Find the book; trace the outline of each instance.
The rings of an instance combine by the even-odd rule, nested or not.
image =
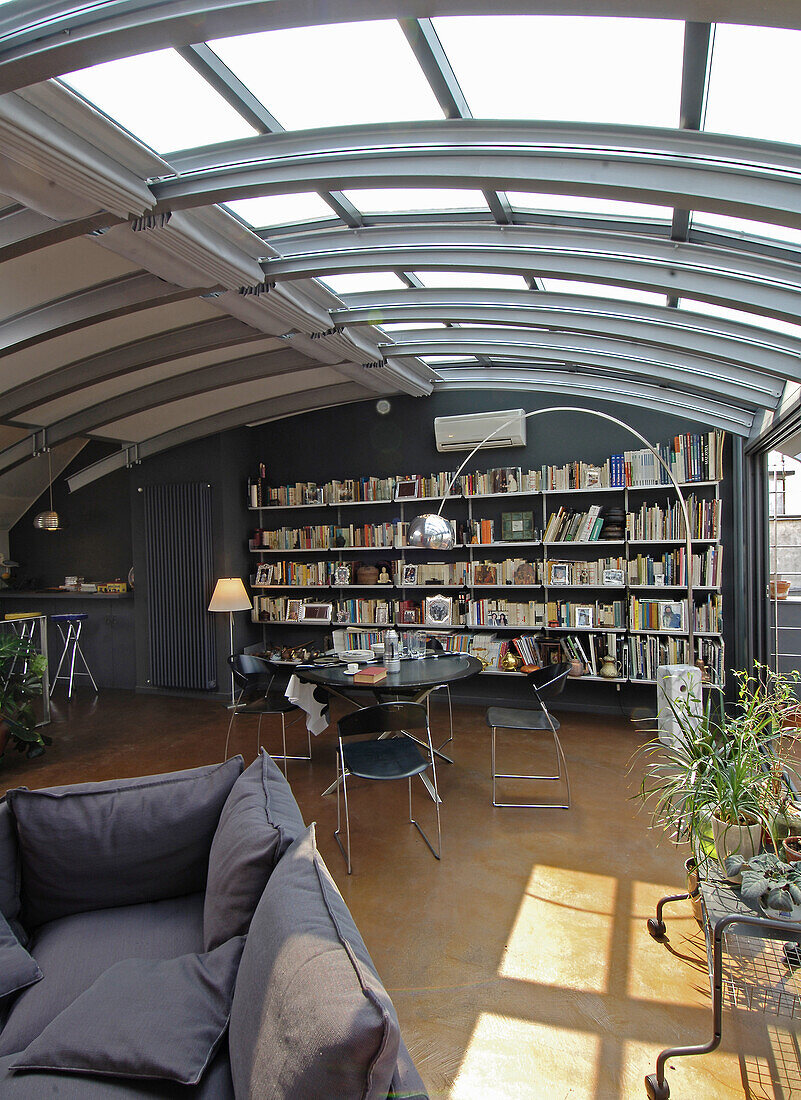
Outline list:
[[[376,684],[387,678],[387,670],[384,666],[374,665],[372,666],[367,666],[359,670],[353,677],[354,683],[363,683]]]

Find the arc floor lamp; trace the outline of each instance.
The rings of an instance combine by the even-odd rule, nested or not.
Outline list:
[[[630,425],[616,417],[593,409],[568,406],[556,406],[533,410],[525,414],[524,420],[551,413],[565,412],[589,415],[611,423],[623,429],[633,436],[654,455],[659,465],[665,472],[677,496],[684,523],[685,536],[687,605],[688,609],[687,626],[690,663],[694,663],[694,613],[692,571],[692,533],[687,505],[679,484],[670,468],[652,444],[639,432]],[[515,417],[504,422],[473,448],[461,464],[447,486],[442,502],[436,513],[423,514],[410,521],[407,537],[408,544],[413,547],[444,550],[451,549],[454,542],[450,523],[441,514],[452,490],[463,470],[477,452],[514,421]]]

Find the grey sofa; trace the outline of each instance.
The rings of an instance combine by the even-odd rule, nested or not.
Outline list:
[[[31,791],[18,787],[0,801],[0,1095],[7,1100],[90,1100],[134,1096],[316,1100],[411,1098],[427,1095],[400,1035],[396,1014],[348,910],[315,847],[313,826],[307,829],[285,778],[264,752],[246,771],[240,756],[219,765],[142,778]]]

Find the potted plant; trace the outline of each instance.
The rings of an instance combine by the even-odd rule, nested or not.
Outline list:
[[[722,864],[733,853],[747,859],[758,853],[763,834],[776,849],[778,833],[794,797],[787,777],[792,771],[785,751],[795,734],[784,728],[784,715],[796,705],[793,689],[796,677],[780,676],[757,664],[753,673],[734,672],[738,687],[736,703],[728,716],[720,705],[721,693],[710,695],[699,717],[696,699],[672,704],[679,732],[674,744],[665,747],[657,738],[643,747],[647,767],[637,796],[651,808],[653,823],[667,829],[676,840],[689,840],[700,870],[714,851]]]
[[[11,632],[0,633],[0,757],[10,741],[18,751],[25,751],[29,757],[39,756],[50,741],[37,730],[33,700],[41,695],[43,678],[46,667],[46,658],[38,652],[29,640]]]

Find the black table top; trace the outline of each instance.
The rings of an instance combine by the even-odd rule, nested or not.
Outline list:
[[[388,693],[411,693],[431,687],[473,677],[482,670],[482,664],[477,658],[466,654],[440,654],[424,658],[401,660],[399,673],[388,673],[387,677],[376,684],[354,682],[354,677],[345,673],[345,664],[332,666],[296,666],[294,672],[301,680],[340,690],[368,690],[379,694]]]

